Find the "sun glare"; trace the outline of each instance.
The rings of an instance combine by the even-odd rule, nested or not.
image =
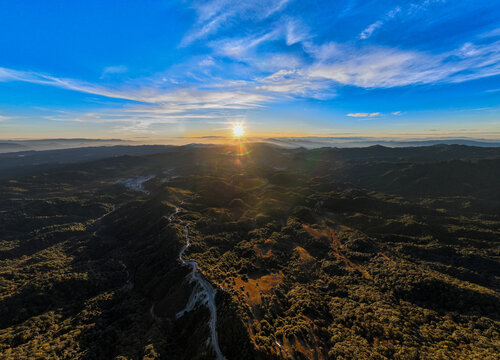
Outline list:
[[[233,126],[233,135],[236,137],[240,137],[244,135],[244,129],[242,125],[241,124],[237,124]]]

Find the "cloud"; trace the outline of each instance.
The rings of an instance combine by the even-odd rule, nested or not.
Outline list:
[[[210,42],[209,46],[214,50],[215,54],[241,60],[247,58],[250,53],[259,45],[264,42],[277,39],[279,35],[279,29],[274,29],[259,35],[254,35],[238,38],[223,39]]]
[[[297,19],[288,19],[285,26],[285,34],[286,44],[289,46],[303,41],[308,39],[312,37],[309,28],[302,23],[302,22]]]
[[[311,57],[312,62],[307,63],[286,53],[274,54],[268,52],[256,66],[256,55],[244,48],[240,52],[233,49],[230,53],[246,59],[253,67],[248,79],[227,80],[208,76],[194,82],[164,81],[165,75],[160,74],[148,79],[136,79],[124,85],[105,86],[73,79],[61,78],[42,73],[0,68],[0,81],[20,81],[57,87],[112,98],[137,102],[125,106],[119,111],[126,114],[122,119],[133,117],[169,121],[182,121],[189,119],[225,118],[247,110],[263,108],[269,104],[298,97],[306,98],[325,99],[336,96],[338,86],[349,85],[367,88],[386,88],[411,85],[460,82],[500,74],[500,42],[474,44],[468,41],[455,50],[440,54],[429,54],[421,52],[370,46],[356,48],[330,42],[318,45],[306,41],[303,48]],[[237,40],[230,44],[249,44],[250,49],[265,40],[274,37],[274,32]],[[209,56],[202,60],[204,66],[217,67],[216,58]],[[349,117],[376,117],[380,113],[349,113]],[[272,73],[262,76],[251,76],[255,69]],[[228,67],[220,66],[227,72]],[[220,51],[228,51],[229,46]],[[396,117],[399,112],[392,112]]]
[[[380,20],[379,20],[374,23],[373,23],[360,33],[359,38],[362,39],[368,39],[373,33],[373,32],[384,24],[384,22]]]
[[[416,51],[402,50],[391,48],[371,46],[359,48],[351,48],[343,46],[338,46],[336,55],[332,58],[317,62],[310,66],[308,70],[308,76],[332,80],[341,84],[369,88],[386,88],[409,85],[443,83],[443,82],[456,83],[500,74],[500,41],[492,43],[476,45],[472,43],[467,43],[455,50],[439,54],[432,54]]]
[[[496,28],[494,29],[484,33],[479,36],[481,38],[499,37],[500,37],[500,28]]]
[[[303,67],[305,60],[303,55],[300,50],[293,53],[286,48],[280,48],[279,45],[284,42],[286,37],[285,26],[281,24],[273,27],[264,32],[249,35],[242,37],[223,38],[215,41],[208,42],[208,46],[212,49],[212,58],[219,63],[219,68],[224,69],[222,77],[229,77],[233,75],[239,78],[247,78],[251,79],[257,76],[272,73],[281,70],[286,70],[297,69]],[[269,42],[273,42],[274,47],[269,48]],[[293,40],[298,42],[298,37]]]
[[[120,74],[128,72],[128,68],[124,65],[118,65],[114,66],[111,66],[105,67],[102,73],[101,78],[101,79],[109,75],[116,74]]]
[[[294,44],[303,43],[303,45],[313,37],[306,26],[296,19],[284,16],[281,21],[272,23],[262,31],[249,33],[244,36],[221,37],[206,43],[211,50],[210,56],[214,62],[219,64],[219,68],[224,68],[223,78],[232,73],[241,78],[247,76],[252,77],[263,72],[272,73],[281,70],[297,69],[304,66],[305,59],[303,50],[299,47],[288,48]]]
[[[113,98],[136,101],[135,105],[129,105],[120,112],[132,114],[139,117],[151,116],[153,114],[159,114],[166,120],[172,113],[179,119],[190,117],[195,118],[218,111],[228,111],[258,108],[274,100],[273,95],[268,92],[258,91],[244,83],[237,83],[236,87],[233,83],[219,83],[212,86],[206,83],[203,89],[192,87],[174,89],[162,88],[153,82],[149,87],[143,81],[139,81],[140,85],[136,87],[109,88],[72,79],[64,79],[44,74],[0,68],[0,81],[20,81],[53,86],[76,91]]]
[[[199,86],[171,86],[163,87],[164,82],[153,79],[151,81],[143,79],[137,81],[137,87],[132,85],[113,87],[92,84],[73,79],[64,79],[45,74],[0,68],[0,81],[21,81],[52,86],[107,97],[134,101],[137,103],[129,103],[118,109],[105,109],[97,113],[78,114],[61,112],[47,115],[45,119],[53,121],[115,123],[128,131],[135,129],[141,131],[156,124],[179,124],[191,121],[216,122],[230,118],[234,119],[242,115],[242,111],[262,108],[271,103],[295,97],[323,98],[335,96],[335,91],[328,91],[329,81],[314,79],[297,70],[280,70],[268,76],[255,78],[251,80],[221,81],[210,83],[205,82]]]
[[[411,3],[407,12],[408,15],[412,15],[417,14],[420,12],[427,11],[431,5],[436,4],[442,4],[446,3],[446,0],[425,0],[419,2]]]
[[[362,118],[371,117],[375,117],[381,115],[381,113],[379,112],[375,112],[371,113],[348,113],[347,116],[351,117]]]
[[[279,93],[288,96],[296,96],[320,99],[324,99],[331,98],[336,96],[336,91],[331,88],[331,84],[327,81],[310,78],[300,70],[280,70],[265,78],[258,79],[258,84],[255,89],[259,91],[264,91],[274,93]]]
[[[141,101],[137,98],[127,95],[127,93],[122,91],[118,91],[81,81],[70,79],[60,78],[45,74],[36,72],[25,71],[21,71],[0,67],[0,82],[11,81],[19,81],[37,84],[53,86],[70,90],[80,91],[82,92],[114,98]]]
[[[370,25],[360,33],[359,38],[363,40],[370,38],[374,31],[383,26],[388,20],[392,19],[401,11],[401,7],[396,7],[388,12],[381,20],[378,20]]]
[[[237,58],[246,63],[247,79],[242,78],[241,63],[231,71],[231,66],[217,65],[215,56],[207,56],[188,66],[199,70],[207,67],[224,69],[216,79],[210,73],[199,73],[204,77],[190,71],[190,67],[176,71],[193,79],[178,79],[159,74],[147,79],[137,79],[115,86],[95,84],[73,79],[61,78],[37,72],[22,71],[0,67],[0,81],[20,81],[53,86],[113,98],[152,104],[170,104],[174,110],[182,106],[190,110],[195,107],[228,109],[233,108],[255,108],[267,103],[277,101],[283,96],[295,96],[319,98],[330,98],[341,84],[367,88],[387,88],[420,84],[457,83],[500,74],[500,41],[475,43],[467,42],[454,50],[437,54],[375,46],[354,47],[332,42],[316,45],[309,40],[304,42],[303,48],[310,61],[287,52],[254,52],[255,48],[266,41],[279,38],[280,30],[274,29],[266,33],[233,39],[224,39],[212,44],[214,51],[221,55]],[[235,76],[235,80],[229,80],[230,76]]]
[[[397,6],[386,13],[378,20],[374,22],[364,29],[359,35],[359,39],[364,40],[369,39],[375,31],[384,26],[388,22],[399,17],[404,16],[405,23],[410,17],[414,17],[428,10],[432,5],[437,4],[442,4],[446,3],[446,0],[425,0],[406,5],[402,4],[399,6]]]
[[[164,114],[181,113],[188,111],[203,110],[238,110],[258,108],[268,103],[276,101],[280,96],[297,94],[306,95],[310,92],[327,89],[324,81],[309,78],[300,72],[283,70],[266,77],[255,78],[250,81],[222,81],[211,83],[204,82],[201,87],[191,86],[173,88],[169,87],[162,87],[162,82],[142,80],[138,80],[139,86],[129,86],[108,87],[70,79],[59,78],[45,74],[0,68],[0,81],[20,81],[57,87],[112,98],[135,101],[143,104],[132,105],[123,111],[132,112],[160,112]]]
[[[198,62],[198,65],[202,67],[206,67],[215,66],[215,62],[213,58],[210,56],[203,59]]]
[[[183,38],[180,45],[187,46],[197,40],[205,38],[216,33],[222,28],[229,28],[238,22],[232,19],[242,20],[261,21],[284,9],[291,0],[262,0],[244,1],[222,0],[213,0],[205,2],[194,2],[192,8],[196,11],[197,19],[193,27]]]
[[[245,89],[229,89],[211,88],[207,84],[205,90],[201,90],[194,88],[185,88],[174,90],[161,88],[157,84],[153,83],[148,87],[144,82],[139,81],[140,85],[133,87],[110,88],[72,79],[66,79],[38,73],[13,70],[4,68],[0,68],[0,81],[19,81],[52,86],[107,97],[133,101],[151,104],[169,104],[174,111],[178,112],[184,109],[204,108],[223,109],[230,109],[235,108],[240,109],[257,107],[268,101],[270,97],[267,95],[255,93]]]
[[[266,12],[264,17],[267,17],[271,15],[284,9],[291,0],[278,0],[276,1],[265,1],[264,0],[263,5],[270,5],[270,7]]]
[[[19,80],[23,81],[23,79],[27,79],[32,78],[31,74],[28,72],[16,71],[16,70],[0,67],[0,81],[4,82],[7,81],[15,81]]]
[[[321,44],[315,44],[311,42],[304,42],[304,51],[310,56],[317,62],[321,63],[326,62],[344,55],[345,51],[345,47],[335,42],[328,42]]]

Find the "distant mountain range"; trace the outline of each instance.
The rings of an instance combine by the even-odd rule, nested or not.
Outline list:
[[[492,139],[454,138],[424,139],[385,139],[370,137],[278,137],[265,139],[264,141],[282,146],[293,147],[318,148],[319,147],[365,147],[379,145],[390,147],[404,147],[429,146],[442,144],[447,145],[462,145],[486,147],[500,147],[500,139]]]
[[[445,145],[394,147],[378,145],[359,147],[343,147],[319,146],[307,148],[305,146],[289,148],[270,143],[256,143],[247,144],[252,153],[252,158],[264,161],[272,154],[280,159],[280,167],[296,167],[300,165],[287,158],[282,158],[283,154],[292,154],[296,156],[295,161],[306,162],[310,157],[327,162],[327,168],[331,162],[346,161],[427,162],[460,159],[474,160],[479,159],[496,159],[500,157],[500,146]],[[50,170],[72,163],[83,163],[108,158],[127,157],[140,157],[159,154],[179,153],[179,161],[186,164],[196,159],[185,159],[186,154],[193,152],[201,154],[222,151],[225,145],[199,144],[189,144],[184,146],[166,145],[134,145],[95,146],[39,151],[28,151],[12,152],[0,154],[0,179],[12,178],[31,175]]]
[[[52,150],[74,148],[98,146],[127,145],[133,143],[132,142],[119,139],[94,139],[74,138],[72,139],[48,139],[26,140],[0,140],[0,153],[27,151]]]
[[[367,147],[376,145],[380,145],[388,147],[404,147],[429,146],[441,144],[448,145],[463,145],[485,147],[500,147],[500,139],[453,138],[404,139],[396,138],[352,137],[273,137],[271,138],[249,138],[246,142],[266,142],[284,147],[295,148],[301,147],[308,148],[333,147],[345,148],[358,147]],[[27,140],[0,140],[0,153],[5,153],[78,148],[124,145],[145,145],[145,142],[116,139],[96,139],[74,138],[72,139],[49,139]],[[201,144],[232,142],[232,138],[213,136],[211,137],[202,137]],[[201,138],[185,138],[176,139],[175,145],[198,143]],[[170,144],[167,140],[166,143]]]

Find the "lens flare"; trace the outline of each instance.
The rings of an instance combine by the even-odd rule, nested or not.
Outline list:
[[[237,124],[233,126],[233,135],[236,137],[240,137],[244,135],[244,129],[242,125],[241,124]]]

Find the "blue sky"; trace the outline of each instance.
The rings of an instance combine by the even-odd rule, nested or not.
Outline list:
[[[352,135],[414,137],[427,136],[500,137],[500,1],[456,1],[446,0],[398,1],[341,0],[337,1],[260,0],[250,1],[219,0],[205,1],[113,1],[25,1],[0,1],[0,138],[76,137],[150,139],[202,136],[227,136],[234,123],[244,123],[248,134],[258,136],[311,136],[348,136]]]

